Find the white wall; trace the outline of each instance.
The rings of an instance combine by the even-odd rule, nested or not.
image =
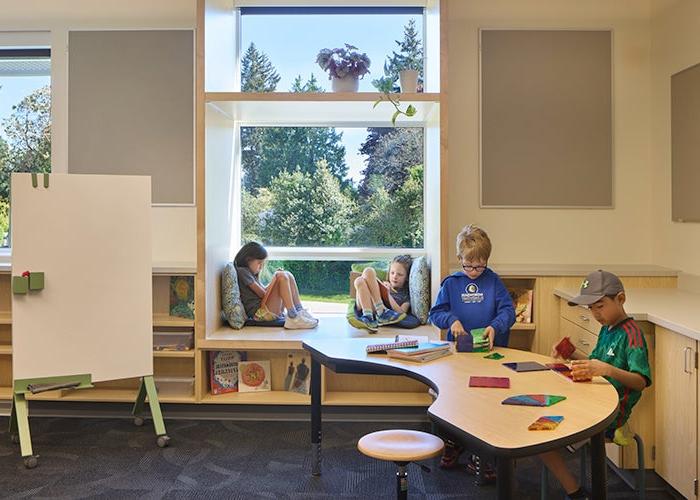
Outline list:
[[[69,30],[92,29],[194,29],[196,22],[195,0],[124,0],[114,1],[76,0],[3,0],[0,9],[0,32],[35,31],[49,32],[52,52],[52,170],[59,173],[68,171],[68,118],[67,43]],[[176,262],[189,263],[194,267],[196,260],[196,220],[194,207],[153,207],[153,263]]]
[[[700,223],[679,223],[671,221],[671,138],[670,79],[671,75],[690,66],[700,63],[700,3],[696,0],[656,1],[651,26],[652,97],[651,108],[652,151],[652,211],[653,233],[652,243],[654,263],[678,269],[696,275],[700,275]]]
[[[457,266],[453,241],[462,226],[470,222],[479,223],[488,231],[494,245],[492,261],[499,263],[651,263],[650,152],[650,110],[649,1],[635,0],[450,0],[448,6],[448,22],[449,136],[447,211],[450,267]],[[574,29],[613,29],[614,59],[614,209],[591,210],[573,209],[479,209],[479,165],[478,161],[479,119],[478,28],[507,28]]]

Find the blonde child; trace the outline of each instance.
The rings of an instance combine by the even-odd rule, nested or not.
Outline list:
[[[376,332],[378,327],[397,323],[404,319],[410,308],[408,285],[408,278],[412,261],[411,257],[407,255],[399,255],[393,259],[390,265],[388,275],[388,281],[380,282],[377,278],[376,272],[371,266],[364,269],[362,275],[354,281],[356,293],[356,310],[361,313],[359,321],[363,327]]]
[[[260,273],[264,267],[268,254],[265,248],[257,242],[248,242],[240,249],[234,260],[237,272],[242,302],[248,316],[259,321],[272,321],[278,319],[286,308],[287,313],[284,325],[286,329],[308,329],[316,327],[319,322],[301,304],[297,285],[294,276],[289,272],[279,269],[275,272],[271,282],[265,287],[259,280]]]
[[[458,235],[456,240],[457,254],[461,264],[462,270],[446,277],[442,282],[436,301],[429,314],[429,322],[442,329],[448,329],[447,336],[448,340],[456,340],[457,336],[465,334],[473,329],[485,328],[485,336],[489,341],[489,350],[495,346],[508,346],[510,327],[515,323],[515,310],[509,293],[497,274],[487,267],[492,248],[491,241],[484,230],[474,225],[467,225]],[[463,448],[448,437],[440,466],[447,469],[457,467]],[[471,472],[481,471],[482,479],[488,482],[495,480],[495,473],[488,463],[479,465],[479,458],[472,454],[466,468]]]
[[[595,319],[602,325],[595,348],[589,356],[576,350],[569,356],[572,360],[572,375],[574,380],[588,380],[595,376],[603,376],[614,386],[619,396],[619,408],[615,419],[604,434],[608,440],[625,439],[621,432],[630,415],[632,408],[640,399],[642,390],[651,384],[651,379],[647,348],[643,333],[633,319],[627,316],[624,307],[626,298],[624,288],[619,278],[615,274],[599,270],[588,275],[582,282],[579,295],[570,301],[568,305],[583,305],[589,307]],[[544,463],[552,471],[566,492],[566,499],[581,499],[590,498],[590,494],[580,485],[568,469],[562,455],[557,451],[551,451],[540,455]],[[561,358],[555,345],[552,350],[552,357]]]

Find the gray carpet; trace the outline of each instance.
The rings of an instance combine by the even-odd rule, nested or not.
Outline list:
[[[216,498],[239,499],[285,498],[342,499],[393,498],[395,466],[364,457],[356,449],[356,440],[367,432],[394,427],[429,430],[421,424],[351,423],[324,423],[323,476],[314,478],[310,474],[309,424],[303,422],[261,422],[218,420],[166,420],[171,446],[164,449],[157,448],[150,420],[142,428],[135,427],[130,419],[32,418],[31,423],[35,453],[40,455],[39,466],[32,470],[25,469],[19,455],[19,447],[11,443],[7,431],[8,418],[0,418],[0,498],[91,498],[202,499]],[[425,464],[433,469],[428,474],[412,463],[409,467],[410,499],[495,499],[495,486],[478,487],[464,469],[445,471],[438,469],[436,459]],[[516,474],[519,489],[518,498],[539,499],[539,463],[531,459],[517,461]],[[609,474],[609,499],[636,498],[615,475]],[[562,491],[552,481],[549,499],[562,499]],[[652,500],[673,498],[666,493],[650,492],[646,497]],[[572,471],[579,470],[575,457],[570,457]]]

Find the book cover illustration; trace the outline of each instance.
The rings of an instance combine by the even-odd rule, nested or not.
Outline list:
[[[189,319],[194,319],[194,276],[172,276],[170,280],[170,316],[181,317]]]
[[[532,312],[533,290],[524,288],[514,288],[508,290],[512,299],[515,310],[516,320],[517,323],[532,323]]]
[[[239,377],[239,363],[245,360],[246,356],[245,352],[227,350],[227,351],[209,351],[210,390],[211,394],[215,395],[238,391],[239,387],[238,383]]]
[[[536,421],[529,425],[528,430],[538,431],[541,430],[553,430],[563,421],[564,417],[562,416],[541,416]]]
[[[288,353],[287,360],[287,370],[284,382],[284,388],[286,391],[295,392],[303,394],[310,394],[310,371],[308,355],[302,352]]]
[[[264,361],[243,361],[239,363],[238,375],[239,389],[240,392],[262,392],[271,390],[270,369],[270,360]]]
[[[566,399],[566,397],[564,396],[541,394],[524,394],[509,397],[502,401],[502,404],[507,405],[535,406],[542,407],[550,406]]]

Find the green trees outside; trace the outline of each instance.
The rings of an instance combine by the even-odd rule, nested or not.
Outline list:
[[[391,56],[389,56],[384,64],[384,75],[378,79],[373,80],[372,83],[379,91],[386,92],[399,92],[399,71],[406,69],[416,69],[419,73],[418,88],[422,91],[423,83],[423,51],[421,39],[416,27],[415,20],[411,19],[404,28],[404,35],[402,40],[396,40],[399,49],[398,53],[394,51]]]
[[[423,246],[424,223],[423,182],[423,128],[367,128],[367,137],[359,149],[366,165],[356,186],[348,176],[342,133],[331,127],[242,127],[241,132],[242,164],[242,235],[244,241],[256,240],[270,246],[344,247],[348,246],[418,248]],[[350,262],[276,261],[267,268],[282,267],[305,278],[298,283],[303,293],[326,294],[347,294]],[[242,61],[242,90],[252,92],[274,92],[280,79],[270,59],[251,44]],[[422,47],[413,21],[404,28],[404,41],[397,41],[399,50],[389,57],[385,66],[385,78],[393,84],[398,81],[398,70],[411,64],[422,70]],[[313,74],[307,80],[298,74],[289,92],[323,92]]]
[[[51,150],[50,109],[50,86],[45,86],[33,92],[24,98],[17,104],[12,107],[12,114],[1,123],[6,140],[0,139],[0,238],[4,240],[9,228],[10,175],[14,172],[28,172],[47,173],[51,171],[50,154]]]

